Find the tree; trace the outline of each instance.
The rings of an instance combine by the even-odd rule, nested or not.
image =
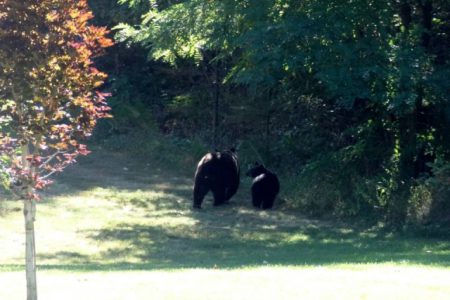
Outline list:
[[[111,39],[107,38],[108,29],[87,24],[93,16],[87,5],[87,0],[31,0],[27,1],[9,0],[0,0],[0,125],[1,129],[0,138],[1,171],[9,182],[9,187],[24,203],[26,238],[27,299],[37,299],[34,224],[39,190],[51,183],[50,176],[74,162],[77,155],[85,155],[89,153],[85,145],[80,142],[92,132],[98,118],[108,117],[108,108],[106,101],[107,94],[98,91],[107,76],[94,67],[92,59],[102,53],[102,49],[112,45]]]
[[[240,15],[236,12],[238,1],[203,1],[199,0],[187,1],[150,1],[151,5],[146,11],[142,11],[141,0],[119,0],[120,5],[126,3],[132,8],[143,12],[141,23],[131,25],[122,23],[117,26],[118,31],[117,40],[138,43],[149,49],[149,57],[165,62],[176,68],[180,69],[185,65],[189,65],[191,70],[196,70],[202,77],[201,81],[207,82],[209,87],[207,91],[212,101],[212,135],[211,142],[212,148],[222,146],[219,140],[221,112],[224,95],[225,76],[228,72],[229,59],[232,53],[229,42],[232,36],[236,33],[238,20],[235,18]]]

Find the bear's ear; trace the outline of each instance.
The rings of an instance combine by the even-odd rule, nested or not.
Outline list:
[[[236,153],[236,148],[235,147],[231,147],[230,150],[231,152]]]
[[[255,161],[254,164],[254,166],[259,166],[260,165],[258,161]]]

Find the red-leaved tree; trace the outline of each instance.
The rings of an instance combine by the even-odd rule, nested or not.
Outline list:
[[[34,229],[34,223],[38,190],[51,183],[50,177],[53,173],[62,171],[65,167],[74,162],[77,155],[86,155],[88,151],[81,141],[91,134],[97,119],[108,116],[108,107],[105,101],[107,94],[98,91],[107,76],[94,67],[93,58],[101,54],[104,48],[112,45],[112,40],[106,37],[108,32],[106,28],[90,25],[89,21],[93,16],[85,0],[0,0],[0,170],[3,179],[14,193],[24,202],[24,210],[26,234],[26,249],[27,299],[37,299]]]

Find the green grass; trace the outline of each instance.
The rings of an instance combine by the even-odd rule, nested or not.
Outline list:
[[[278,207],[271,211],[258,211],[251,207],[248,191],[249,183],[245,178],[237,195],[230,204],[222,207],[213,207],[209,195],[203,205],[204,209],[195,212],[191,208],[191,197],[193,168],[170,171],[158,169],[159,164],[153,165],[152,159],[136,161],[122,154],[106,152],[100,150],[69,169],[60,176],[38,205],[36,229],[38,264],[38,287],[41,299],[298,299],[446,299],[450,293],[450,241],[446,239],[393,234],[379,227],[363,228],[330,221],[309,219],[299,212]],[[20,202],[6,201],[0,205],[0,285],[0,299],[24,299],[23,249],[24,231]]]

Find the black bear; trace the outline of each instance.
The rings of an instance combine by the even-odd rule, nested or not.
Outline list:
[[[195,174],[195,178],[193,194],[193,208],[201,208],[202,201],[206,194],[211,190],[214,198],[214,206],[223,204],[231,198],[236,192],[239,186],[240,180],[240,171],[237,154],[234,148],[224,151],[218,151],[207,153],[199,162]]]
[[[246,175],[254,178],[252,184],[251,188],[252,196],[252,203],[254,207],[265,209],[269,209],[272,208],[276,197],[280,189],[279,181],[277,175],[273,173],[267,169],[262,165],[256,162],[254,166],[248,171]]]

